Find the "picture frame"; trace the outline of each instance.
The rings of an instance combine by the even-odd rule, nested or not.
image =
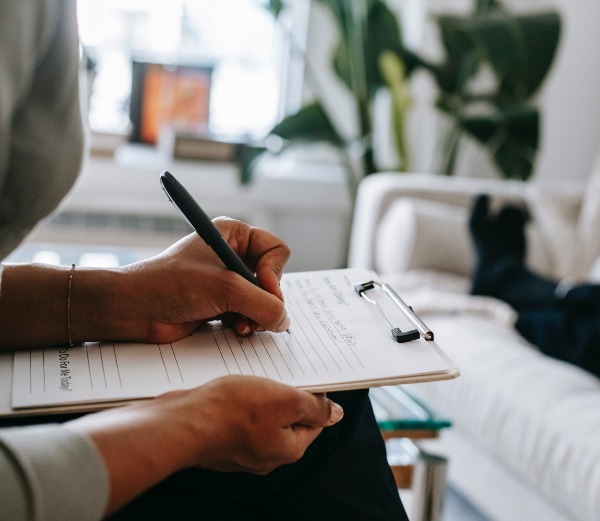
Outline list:
[[[130,104],[130,117],[132,125],[130,141],[153,145],[157,143],[161,129],[164,125],[179,125],[200,128],[208,128],[209,118],[211,82],[213,69],[209,66],[201,65],[176,65],[133,60],[132,65],[132,84]]]

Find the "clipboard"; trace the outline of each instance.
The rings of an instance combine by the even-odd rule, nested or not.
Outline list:
[[[86,342],[81,346],[24,350],[0,356],[0,374],[12,377],[0,379],[0,416],[47,414],[96,410],[150,398],[169,391],[194,387],[228,374],[247,374],[269,378],[312,392],[339,391],[455,378],[460,374],[458,369],[433,339],[433,334],[411,308],[370,269],[341,269],[283,274],[281,287],[292,323],[291,334],[262,331],[243,338],[214,321],[187,338],[168,344],[151,344]],[[415,331],[408,330],[401,320]]]

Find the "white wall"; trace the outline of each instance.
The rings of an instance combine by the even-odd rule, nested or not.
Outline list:
[[[600,3],[595,0],[556,0],[555,4],[562,14],[563,28],[561,46],[553,69],[540,99],[540,105],[544,111],[544,131],[536,173],[541,180],[563,178],[585,179],[589,174],[600,148],[600,57],[597,52],[600,47],[600,32],[597,27],[600,20]],[[534,3],[530,0],[521,0],[521,1]]]

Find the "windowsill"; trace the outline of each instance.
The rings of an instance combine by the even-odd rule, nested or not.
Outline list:
[[[167,168],[182,182],[210,216],[228,215],[268,230],[284,239],[292,247],[293,254],[289,266],[292,271],[344,267],[350,223],[350,197],[342,167],[333,163],[301,162],[297,154],[269,158],[260,165],[261,173],[253,183],[247,186],[241,185],[237,167],[234,163],[212,162],[178,161],[151,147],[127,144],[118,148],[113,157],[90,157],[78,182],[61,207],[61,212],[68,214],[102,214],[120,217],[126,216],[147,217],[154,219],[178,219],[179,215],[165,196],[160,186],[159,173]],[[103,243],[166,241],[166,247],[173,237],[147,232],[146,237],[115,225],[111,230],[93,231],[95,237],[100,237]],[[73,235],[73,231],[67,227],[53,228],[51,224],[45,230],[41,228],[35,239],[41,241],[50,238],[55,241],[67,233]],[[86,237],[86,232],[82,231],[79,236]]]

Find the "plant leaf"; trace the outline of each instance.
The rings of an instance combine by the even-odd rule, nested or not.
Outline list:
[[[526,81],[526,88],[529,96],[533,95],[538,89],[547,75],[552,65],[560,39],[561,29],[561,20],[559,14],[555,12],[547,12],[534,15],[517,17],[517,22],[521,27],[522,32],[524,36],[525,44],[528,54],[528,61]]]
[[[540,116],[539,112],[536,108],[517,105],[503,108],[502,112],[511,135],[525,146],[530,148],[535,153],[539,143],[539,138]]]
[[[269,0],[265,6],[268,11],[276,18],[277,18],[284,7],[283,0]]]
[[[551,67],[558,44],[560,32],[560,19],[557,13],[550,12],[521,16],[511,16],[504,12],[496,11],[489,14],[477,17],[473,21],[473,31],[485,51],[486,56],[499,79],[499,100],[514,102],[526,100],[539,88]]]
[[[455,94],[463,91],[467,83],[474,75],[478,69],[481,57],[481,53],[478,49],[469,26],[469,19],[447,15],[442,15],[437,18],[441,39],[445,53],[445,61],[438,65],[430,65],[429,68],[434,75],[442,92]]]
[[[475,13],[479,14],[482,13],[486,13],[496,9],[503,9],[502,3],[497,0],[477,0],[475,7]]]
[[[419,57],[405,48],[398,18],[388,7],[384,1],[378,0],[362,0],[366,6],[366,18],[360,21],[351,15],[351,4],[346,0],[318,0],[330,8],[340,31],[340,41],[335,51],[333,61],[336,74],[350,90],[355,90],[354,81],[352,77],[352,67],[363,66],[369,96],[372,96],[376,89],[385,84],[378,68],[379,57],[383,51],[392,51],[398,54],[405,64],[407,76],[411,74],[415,67],[421,64]],[[360,42],[352,41],[353,35],[363,35]],[[362,56],[358,56],[352,49],[362,48]]]
[[[268,150],[265,146],[249,144],[245,143],[240,146],[238,153],[238,159],[237,163],[238,165],[240,182],[244,185],[250,184],[254,179],[254,168],[255,160]]]
[[[527,180],[531,175],[539,141],[539,113],[537,109],[520,105],[506,107],[489,114],[481,114],[459,118],[459,124],[464,131],[483,144],[489,147],[494,161],[505,178],[512,178]]]
[[[283,140],[311,142],[325,141],[337,147],[341,147],[345,145],[345,141],[337,131],[322,106],[318,101],[301,108],[299,111],[286,117],[272,129],[270,133],[280,136]]]
[[[518,179],[524,181],[528,180],[532,174],[534,163],[534,159],[531,154],[531,150],[516,139],[510,137],[500,143],[493,155],[494,161],[506,179]]]
[[[463,118],[460,121],[460,125],[463,130],[470,135],[483,144],[488,144],[497,133],[501,125],[501,123],[498,118],[492,115],[480,115]]]
[[[333,61],[334,69],[337,74],[348,87],[351,88],[351,82],[350,61],[351,53],[349,49],[350,45],[348,41],[348,27],[352,22],[349,9],[344,0],[318,0],[318,2],[324,5],[330,10],[334,20],[336,22],[339,35],[339,40],[333,56]]]
[[[390,51],[385,51],[380,55],[379,63],[381,74],[384,79],[390,91],[392,104],[392,115],[393,131],[395,139],[396,150],[398,154],[400,162],[398,166],[398,170],[407,172],[409,163],[408,153],[408,149],[406,145],[405,126],[406,117],[411,104],[411,100],[410,91],[406,79],[406,71],[404,63],[398,55]]]
[[[378,1],[372,3],[368,13],[367,28],[367,37],[365,43],[365,50],[368,82],[371,92],[385,83],[380,73],[379,64],[380,56],[385,52],[393,52],[399,55],[404,64],[406,76],[410,74],[416,64],[415,55],[408,52],[404,47],[398,18],[390,10],[384,2]]]

